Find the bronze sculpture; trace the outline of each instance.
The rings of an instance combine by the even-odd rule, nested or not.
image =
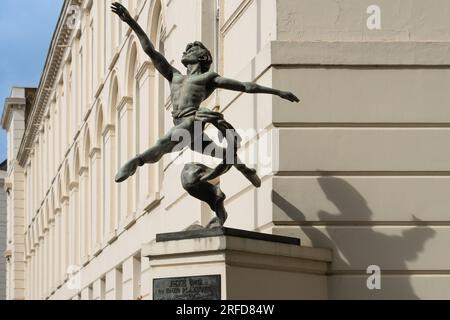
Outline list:
[[[131,16],[124,6],[117,2],[112,4],[112,11],[119,16],[121,20],[128,24],[138,37],[144,51],[149,56],[157,70],[169,81],[170,85],[173,108],[172,114],[175,126],[151,148],[127,162],[119,171],[116,177],[116,182],[120,183],[126,180],[136,172],[137,168],[145,164],[156,163],[166,154],[179,150],[178,147],[189,147],[193,150],[204,154],[205,149],[213,147],[212,156],[222,159],[223,163],[214,169],[198,163],[187,164],[184,168],[182,174],[182,181],[184,189],[192,196],[207,203],[217,215],[206,227],[213,228],[223,226],[227,218],[227,213],[224,207],[225,195],[218,186],[208,182],[227,172],[233,166],[238,170],[256,187],[261,187],[261,181],[255,170],[249,168],[241,162],[237,155],[240,137],[235,133],[230,136],[230,132],[235,132],[234,128],[225,121],[222,114],[200,107],[200,104],[219,88],[250,93],[263,93],[277,95],[292,102],[299,102],[298,98],[292,93],[265,87],[252,83],[243,83],[236,80],[224,78],[215,72],[208,71],[214,59],[208,49],[200,41],[188,44],[182,58],[182,63],[187,69],[187,75],[184,75],[170,64],[161,53],[156,50],[150,40],[140,26]],[[225,138],[227,136],[228,148],[224,149],[213,143],[203,131],[206,124],[213,124]],[[192,139],[185,145],[180,145],[179,139],[186,131]],[[195,148],[200,138],[201,151]],[[201,129],[197,133],[196,126],[199,122]],[[194,225],[192,229],[201,227]],[[231,157],[232,161],[227,161]]]

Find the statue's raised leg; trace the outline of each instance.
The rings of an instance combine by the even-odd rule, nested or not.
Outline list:
[[[186,119],[178,125],[172,128],[163,138],[159,139],[157,143],[143,153],[135,157],[122,166],[116,176],[115,181],[119,183],[127,180],[130,176],[134,175],[137,169],[145,164],[150,164],[159,162],[164,155],[174,152],[180,151],[189,144],[190,140],[186,140],[186,145],[180,144],[184,141],[179,141],[180,137],[186,137],[186,133],[192,134],[194,121],[193,117]]]
[[[219,186],[212,185],[211,183],[201,181],[202,176],[209,173],[212,169],[202,164],[194,163],[186,164],[182,172],[182,184],[185,190],[192,196],[202,201],[206,202],[215,213],[217,217],[210,222],[207,227],[211,228],[223,226],[228,216],[224,206],[224,202],[226,198],[225,194],[221,190]]]

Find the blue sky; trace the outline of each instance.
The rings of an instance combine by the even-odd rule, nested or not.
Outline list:
[[[3,111],[4,101],[9,95],[12,86],[25,86],[34,87],[38,85],[45,61],[48,49],[63,1],[61,0],[1,0],[0,17],[0,117]],[[6,138],[5,131],[0,128],[0,163],[6,158]]]

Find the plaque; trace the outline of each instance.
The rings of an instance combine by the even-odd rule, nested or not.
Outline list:
[[[153,300],[221,300],[221,275],[211,275],[209,276],[183,277],[175,278],[154,279],[153,286]]]

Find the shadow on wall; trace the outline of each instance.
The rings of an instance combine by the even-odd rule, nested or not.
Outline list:
[[[418,218],[412,217],[420,226],[405,229],[400,235],[388,235],[378,231],[374,226],[362,227],[360,222],[357,227],[347,228],[333,226],[328,223],[321,227],[303,226],[299,227],[304,234],[309,237],[314,247],[331,248],[334,253],[332,274],[362,275],[358,277],[353,276],[339,277],[339,281],[332,281],[330,288],[330,298],[369,299],[419,299],[413,289],[408,276],[399,275],[399,271],[407,270],[407,262],[415,261],[424,247],[425,242],[434,236],[435,232],[432,228],[425,226]],[[360,217],[359,221],[370,221],[373,213],[362,195],[351,185],[343,179],[332,177],[322,177],[317,180],[328,200],[336,206],[338,213],[319,211],[319,217],[321,221],[339,221],[339,225],[355,225],[353,218],[356,212]],[[303,213],[279,194],[273,190],[272,199],[273,203],[286,213],[293,221],[302,222],[307,222]],[[368,290],[367,285],[367,280],[369,276],[366,272],[369,265],[378,265],[382,270],[381,290]],[[383,277],[383,272],[389,273],[393,271],[398,274],[394,277]],[[355,288],[354,293],[344,287],[352,285],[346,288]]]

